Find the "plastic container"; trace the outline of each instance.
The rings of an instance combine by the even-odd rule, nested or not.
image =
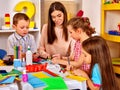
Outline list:
[[[26,65],[25,58],[23,58],[22,61],[22,67],[25,67]]]
[[[20,67],[21,67],[21,59],[14,59],[13,64],[15,69],[16,69]]]
[[[30,47],[28,45],[28,49],[26,53],[26,65],[32,65],[32,53]]]

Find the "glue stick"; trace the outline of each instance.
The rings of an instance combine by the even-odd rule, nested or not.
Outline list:
[[[22,80],[23,82],[27,82],[28,80],[28,76],[25,69],[24,71],[23,69]]]

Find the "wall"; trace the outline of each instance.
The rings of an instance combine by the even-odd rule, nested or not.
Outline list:
[[[81,9],[82,5],[81,7],[82,1],[83,0],[42,0],[42,26],[44,23],[48,23],[47,22],[48,17],[47,19],[48,15],[48,10],[51,3],[56,1],[60,1],[65,7],[67,11],[68,15],[68,17],[72,17],[75,16],[79,9]]]
[[[82,0],[82,9],[84,12],[84,16],[89,17],[91,22],[91,24],[94,28],[95,27],[97,33],[100,34],[100,28],[101,30],[100,26],[101,28],[100,22],[101,24],[101,0]]]

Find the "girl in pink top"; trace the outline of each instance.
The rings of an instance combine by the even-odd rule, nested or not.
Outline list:
[[[84,58],[88,58],[83,54],[85,53],[81,52],[81,43],[85,40],[92,36],[93,33],[95,33],[95,29],[90,26],[90,23],[89,18],[85,17],[75,17],[73,18],[72,18],[68,21],[67,26],[67,28],[69,32],[71,37],[76,41],[74,46],[74,50],[71,56],[70,57],[70,65],[75,66],[73,67],[79,68],[79,67],[83,70],[88,71],[90,68],[90,61],[88,60],[89,61],[84,61]],[[53,58],[52,61],[53,63],[57,63],[65,65],[68,65],[68,61],[56,59],[57,58]]]

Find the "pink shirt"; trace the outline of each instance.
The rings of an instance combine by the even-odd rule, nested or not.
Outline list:
[[[76,41],[75,43],[74,50],[74,60],[77,61],[78,60],[80,55],[81,55],[81,45],[80,41]]]
[[[74,59],[76,62],[79,58],[81,54],[81,45],[80,41],[76,41],[75,43],[74,50]],[[88,71],[90,68],[90,64],[87,64],[83,62],[84,63],[80,66],[80,70],[81,69],[85,71]]]
[[[66,52],[67,53],[70,42],[72,39],[69,35],[69,38],[67,42],[66,42],[62,36],[63,34],[63,30],[59,28],[55,28],[55,32],[58,39],[57,41],[56,41],[52,44],[48,44],[47,41],[47,24],[45,24],[42,29],[42,32],[40,40],[39,47],[40,48],[44,49],[45,51],[51,55],[58,54],[60,54],[62,56],[66,56]]]

